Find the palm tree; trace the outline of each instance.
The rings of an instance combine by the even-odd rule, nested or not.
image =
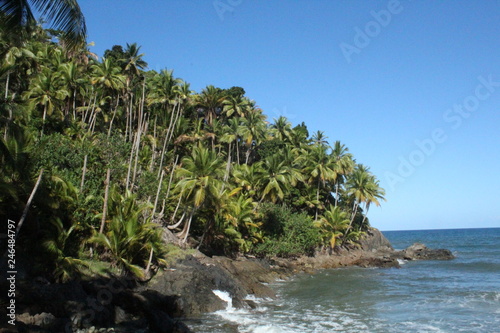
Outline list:
[[[321,216],[315,220],[314,225],[322,230],[324,240],[327,241],[332,250],[335,246],[338,240],[343,236],[347,229],[350,221],[347,212],[344,211],[339,207],[330,206]]]
[[[246,98],[242,96],[233,96],[229,95],[223,102],[223,113],[227,118],[231,118],[234,115],[244,118],[246,114],[251,106],[250,101]]]
[[[338,206],[340,186],[343,182],[346,176],[351,173],[354,169],[355,164],[351,154],[348,152],[348,148],[339,141],[336,141],[332,149],[331,155],[335,164],[334,170],[336,174],[334,178],[335,186],[335,206]]]
[[[327,182],[335,180],[336,173],[335,172],[335,163],[327,151],[326,147],[320,144],[313,144],[305,153],[300,155],[298,159],[302,160],[305,167],[303,171],[308,179],[308,183],[316,185],[316,202],[320,203],[320,189],[325,187]],[[318,206],[316,206],[315,220],[318,216]]]
[[[224,182],[228,180],[231,168],[232,154],[232,148],[233,144],[235,145],[236,155],[237,164],[239,164],[239,140],[241,129],[240,120],[237,118],[232,118],[227,121],[227,125],[225,125],[222,129],[224,133],[221,137],[220,141],[228,144],[227,156],[226,173],[224,178]]]
[[[185,243],[190,230],[192,219],[197,210],[206,204],[213,203],[215,198],[219,196],[221,179],[224,175],[223,162],[216,156],[215,152],[206,148],[200,144],[193,148],[191,155],[183,158],[181,165],[176,171],[176,175],[179,180],[176,185],[175,188],[181,195],[186,205],[186,210],[190,210],[188,220],[184,223],[184,227],[182,231],[179,235]]]
[[[271,132],[274,137],[275,138],[281,141],[286,142],[290,142],[291,138],[290,134],[292,130],[290,121],[289,123],[287,119],[287,118],[283,116],[278,117],[280,118],[274,119],[275,120],[274,124],[271,125]]]
[[[262,165],[261,161],[249,165],[245,164],[240,165],[236,165],[233,170],[233,177],[229,180],[234,183],[234,186],[242,191],[248,196],[256,200],[258,189],[261,188],[261,182],[265,179],[264,174],[265,171]]]
[[[218,114],[222,111],[226,97],[222,90],[213,86],[214,85],[210,85],[202,90],[201,94],[197,95],[195,101],[196,105],[204,114],[205,121],[210,127],[214,119],[217,118]]]
[[[245,163],[248,164],[249,160],[253,147],[259,143],[265,136],[266,130],[266,126],[264,121],[265,117],[260,109],[253,109],[243,120],[241,132],[241,136],[246,145],[247,149],[246,154]]]
[[[82,67],[78,66],[75,62],[68,62],[59,66],[59,70],[58,73],[63,83],[66,87],[66,91],[68,91],[68,98],[69,96],[68,104],[67,115],[69,107],[71,104],[73,115],[73,119],[76,120],[76,108],[77,94],[79,90],[82,90],[83,86],[86,82],[82,75],[81,70]]]
[[[49,69],[45,69],[36,78],[32,83],[29,90],[23,95],[33,107],[37,107],[39,105],[43,107],[42,126],[41,135],[43,135],[43,131],[47,115],[52,115],[54,111],[61,111],[60,104],[70,93],[62,87],[60,85],[56,75],[52,73]]]
[[[351,220],[348,228],[348,232],[351,229],[359,207],[362,203],[369,206],[369,202],[373,202],[379,205],[378,198],[383,199],[383,190],[378,185],[378,183],[370,172],[368,168],[361,164],[357,164],[352,174],[350,174],[347,183],[347,194],[352,197],[353,204]]]
[[[108,136],[110,135],[112,126],[118,107],[120,96],[119,98],[119,93],[124,87],[126,77],[120,73],[120,68],[113,65],[113,62],[109,59],[103,58],[101,63],[97,63],[91,66],[92,71],[91,78],[91,83],[97,86],[103,95],[111,96],[111,100],[110,104],[113,114],[109,124]],[[115,104],[114,109],[112,105],[113,101]],[[112,100],[114,96],[115,101]]]
[[[40,13],[43,18],[52,24],[52,28],[63,31],[63,37],[71,46],[85,41],[86,35],[86,26],[83,14],[76,0],[3,0],[0,4],[0,12],[4,14],[6,18],[6,24],[11,29],[21,26],[32,25],[35,23],[32,6],[36,11]]]
[[[89,242],[99,244],[109,251],[117,265],[126,272],[130,272],[137,277],[144,278],[147,273],[143,269],[143,267],[148,267],[153,255],[157,261],[162,262],[161,256],[164,252],[163,244],[161,240],[161,234],[157,224],[150,222],[149,219],[142,220],[143,212],[152,208],[151,203],[139,203],[136,199],[136,195],[127,190],[125,195],[121,195],[117,186],[113,186],[110,191],[108,216],[107,220],[108,224],[107,232],[104,233],[96,232]]]
[[[275,155],[267,157],[263,164],[265,177],[262,180],[262,194],[260,201],[267,199],[272,202],[283,201],[285,193],[290,186],[295,186],[297,182],[302,180],[300,172],[292,166],[291,166],[278,155]]]

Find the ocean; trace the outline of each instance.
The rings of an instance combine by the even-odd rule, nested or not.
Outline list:
[[[500,332],[500,228],[483,229],[471,229],[404,231],[383,232],[395,249],[403,249],[416,242],[424,243],[430,248],[446,248],[453,252],[457,259],[446,261],[415,261],[403,262],[400,269],[359,268],[355,267],[323,270],[314,275],[300,274],[286,281],[277,281],[270,286],[279,294],[276,300],[250,298],[258,304],[257,309],[233,309],[229,295],[223,291],[213,291],[228,302],[227,309],[185,322],[196,332],[219,333],[228,332],[282,333],[329,332],[492,332]]]

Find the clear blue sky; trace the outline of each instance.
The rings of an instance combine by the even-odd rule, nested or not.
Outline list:
[[[479,1],[338,1],[218,0],[195,1],[79,0],[88,24],[88,41],[96,44],[90,49],[100,56],[115,44],[139,43],[151,70],[173,69],[176,76],[185,79],[197,93],[210,84],[224,88],[241,85],[271,120],[285,114],[294,125],[304,121],[311,132],[323,130],[332,144],[336,139],[346,144],[359,162],[369,166],[387,192],[387,201],[379,208],[372,208],[369,215],[372,225],[384,230],[485,227],[500,227],[500,1],[489,0]]]

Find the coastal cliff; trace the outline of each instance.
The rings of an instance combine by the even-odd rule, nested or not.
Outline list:
[[[255,305],[246,299],[249,293],[258,297],[273,298],[277,296],[267,284],[278,279],[284,279],[300,272],[313,273],[319,269],[335,268],[352,266],[369,267],[399,267],[399,260],[441,260],[454,258],[450,251],[441,249],[437,250],[429,249],[421,244],[415,244],[402,251],[395,251],[388,240],[376,229],[370,229],[366,236],[362,239],[358,247],[340,248],[335,251],[319,251],[311,257],[261,259],[250,257],[240,257],[233,259],[220,256],[208,257],[197,251],[178,261],[170,267],[159,271],[150,281],[141,283],[124,277],[75,282],[64,284],[50,284],[46,281],[40,280],[20,284],[17,324],[18,332],[190,332],[189,328],[180,321],[172,318],[190,317],[223,309],[227,306],[213,291],[218,290],[227,292],[232,298],[232,305],[237,308],[251,307]]]

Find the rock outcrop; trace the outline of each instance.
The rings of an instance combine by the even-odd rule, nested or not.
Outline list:
[[[450,250],[444,249],[430,249],[423,244],[419,243],[415,243],[406,249],[402,251],[395,253],[396,257],[401,258],[405,260],[449,260],[454,258],[454,256]]]
[[[174,318],[195,316],[200,314],[224,309],[227,305],[212,291],[217,290],[225,291],[231,296],[233,306],[238,308],[255,306],[251,301],[245,300],[248,293],[258,297],[275,298],[274,291],[266,285],[279,278],[283,279],[298,272],[311,273],[318,269],[345,267],[354,265],[362,267],[399,267],[399,260],[445,260],[455,258],[451,252],[443,249],[433,250],[422,244],[416,243],[402,251],[395,251],[381,232],[376,229],[370,229],[367,234],[360,242],[359,247],[345,248],[338,248],[333,251],[320,251],[313,257],[303,257],[292,259],[275,258],[267,260],[243,257],[232,259],[225,257],[207,257],[198,251],[166,269],[160,269],[154,277],[146,283],[140,283],[124,277],[74,282],[63,284],[51,284],[46,281],[34,281],[30,283],[21,283],[18,288],[17,319],[19,332],[147,332],[174,332],[185,333],[190,332],[189,328]]]

